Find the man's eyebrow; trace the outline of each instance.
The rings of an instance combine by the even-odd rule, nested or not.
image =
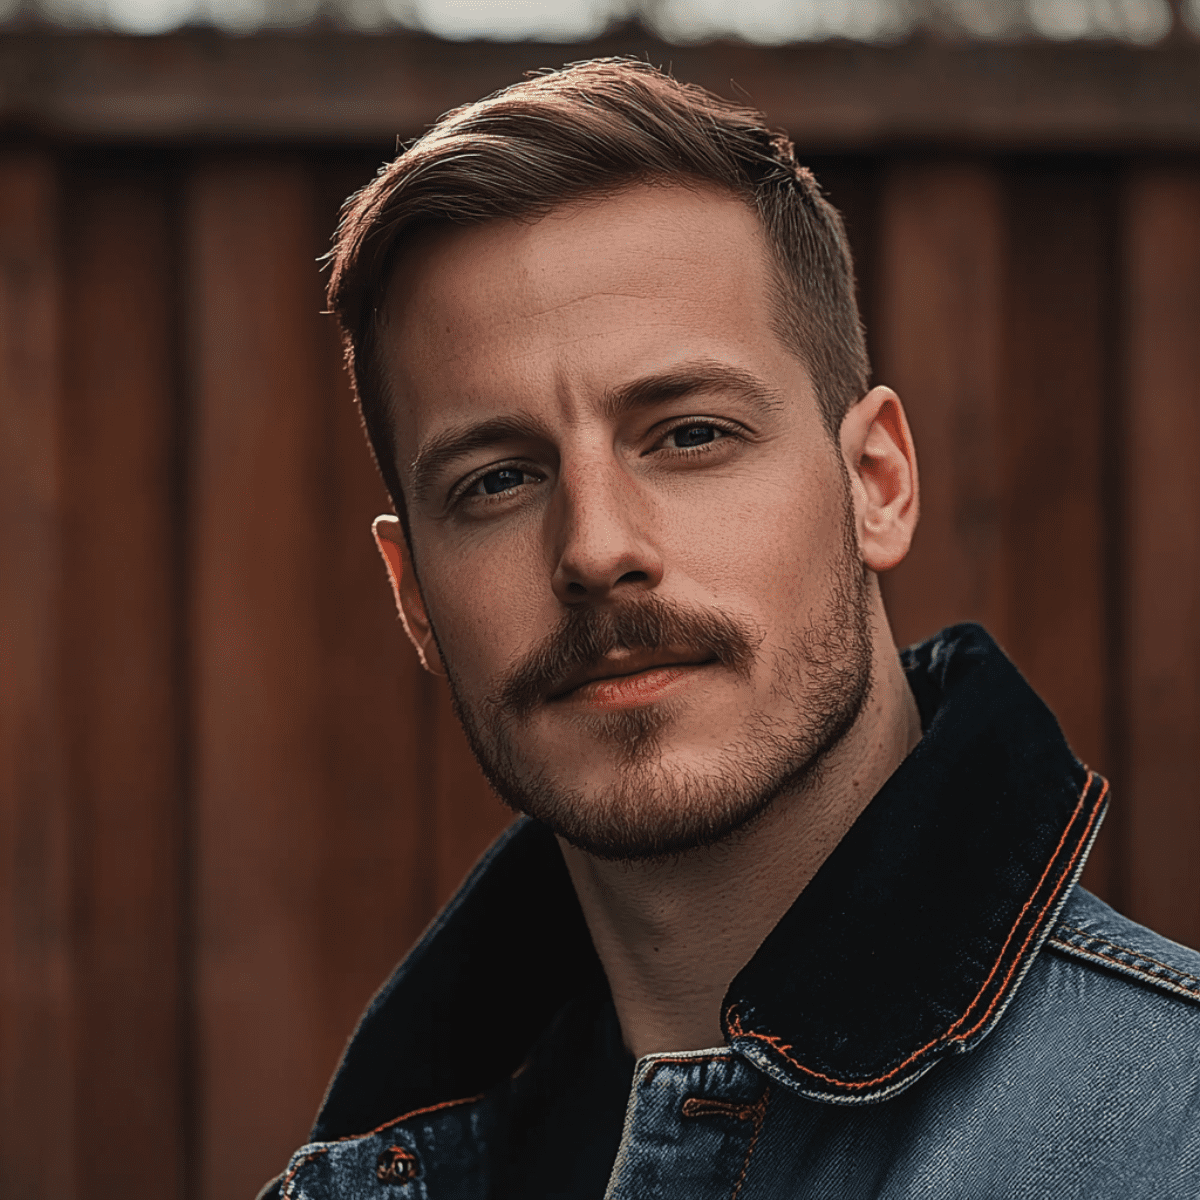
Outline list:
[[[783,395],[750,372],[729,364],[706,360],[701,360],[674,367],[667,371],[639,379],[609,391],[601,402],[601,412],[611,419],[633,409],[651,406],[699,392],[733,392],[766,413],[777,412],[785,403]]]
[[[777,412],[785,403],[782,395],[750,372],[728,364],[700,360],[635,380],[607,392],[600,403],[600,412],[610,420],[632,410],[667,402],[693,393],[719,391],[734,392],[764,412]],[[530,414],[516,413],[498,416],[473,424],[452,427],[433,436],[419,449],[411,464],[414,503],[423,503],[434,488],[437,477],[445,467],[459,458],[504,441],[547,437],[545,427]]]
[[[420,448],[411,465],[414,501],[421,504],[428,496],[440,472],[449,464],[461,457],[503,441],[546,437],[545,427],[528,414],[516,413],[489,418],[481,422],[452,427],[433,436]]]

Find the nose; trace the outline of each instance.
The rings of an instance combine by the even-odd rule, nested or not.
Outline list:
[[[567,606],[602,601],[624,589],[649,591],[660,585],[663,575],[662,554],[653,542],[651,508],[634,481],[616,462],[608,464],[593,464],[570,475],[560,475],[559,487],[549,518],[553,567],[552,586],[558,600]]]

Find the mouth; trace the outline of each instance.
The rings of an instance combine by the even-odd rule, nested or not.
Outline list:
[[[660,650],[625,652],[618,656],[609,656],[563,679],[547,697],[547,702],[577,702],[589,707],[609,709],[647,704],[691,680],[698,670],[718,662],[716,655],[698,654],[694,651],[675,652]]]

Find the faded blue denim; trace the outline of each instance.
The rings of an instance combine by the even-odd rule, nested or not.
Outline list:
[[[1107,785],[1073,758],[1046,709],[981,629],[953,628],[905,656],[926,735],[730,988],[722,1013],[728,1044],[708,1051],[648,1056],[637,1065],[607,1200],[895,1200],[918,1197],[970,1200],[1200,1199],[1200,955],[1129,921],[1077,886],[1107,800]],[[527,821],[503,836],[370,1007],[335,1078],[313,1136],[263,1195],[294,1200],[488,1200],[502,1139],[505,1085],[538,1033],[576,990],[596,985],[597,967],[552,838]]]

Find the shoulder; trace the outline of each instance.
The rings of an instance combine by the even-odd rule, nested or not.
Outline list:
[[[1200,952],[1178,944],[1123,916],[1086,890],[1076,887],[1047,938],[1046,948],[1069,961],[1103,973],[1115,984],[1130,983],[1179,1002],[1181,1009],[1200,1023]]]
[[[946,1081],[954,1093],[954,1110],[987,1112],[992,1126],[1028,1143],[1030,1159],[1076,1163],[1071,1169],[1086,1186],[1068,1190],[1075,1196],[1182,1196],[1181,1182],[1193,1178],[1200,1159],[1200,1092],[1195,1085],[1200,1064],[1200,955],[1122,916],[1095,897],[1078,888],[1070,894],[1001,1022]]]

